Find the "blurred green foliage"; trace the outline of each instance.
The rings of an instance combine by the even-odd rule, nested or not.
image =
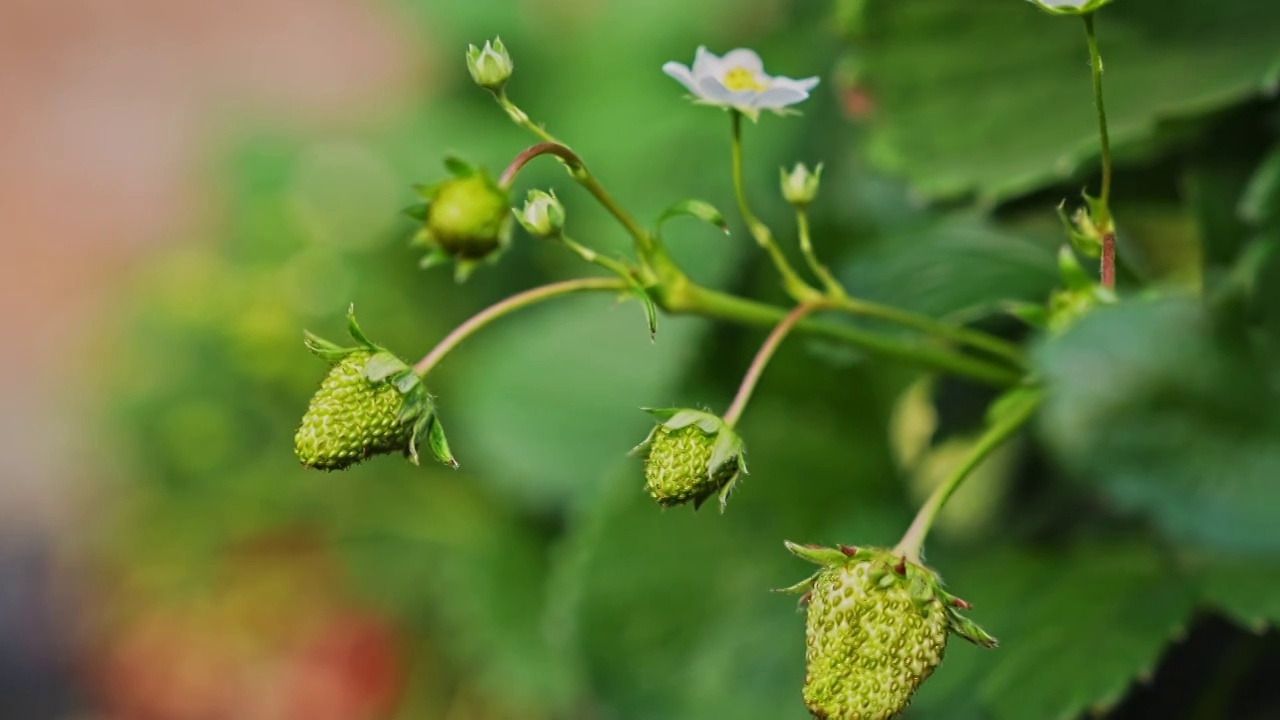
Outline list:
[[[462,49],[499,33],[517,61],[511,95],[580,153],[626,207],[643,219],[690,195],[730,209],[727,118],[689,105],[658,68],[667,59],[689,60],[695,47],[754,47],[783,75],[823,74],[825,84],[798,119],[765,118],[748,132],[749,191],[777,229],[790,221],[775,193],[778,165],[827,161],[814,241],[856,295],[1021,336],[1019,325],[994,313],[1004,299],[1043,300],[1056,284],[1054,250],[1063,240],[1052,208],[1096,162],[1083,37],[1075,23],[1012,0],[816,4],[775,2],[418,3],[397,8],[426,37],[442,66],[437,88],[394,124],[356,136],[248,133],[228,151],[226,225],[155,260],[123,302],[104,377],[104,431],[128,478],[104,525],[109,566],[146,577],[157,598],[202,591],[226,547],[285,528],[303,528],[336,549],[350,590],[398,620],[415,663],[399,718],[802,718],[803,618],[774,589],[805,575],[780,542],[892,544],[918,501],[886,431],[895,401],[916,373],[804,338],[782,348],[741,426],[752,468],[726,514],[659,509],[642,493],[639,463],[623,455],[649,428],[638,406],[724,406],[763,332],[666,317],[650,344],[638,307],[595,298],[564,299],[501,322],[453,354],[430,378],[461,471],[384,459],[327,476],[301,470],[289,450],[292,431],[325,368],[301,347],[301,328],[337,337],[349,302],[373,339],[413,360],[470,313],[518,289],[584,271],[576,259],[522,236],[502,262],[458,287],[445,270],[417,271],[409,220],[396,218],[414,183],[442,178],[441,155],[451,151],[496,170],[529,142],[467,79]],[[1259,93],[1280,69],[1276,10],[1255,0],[1119,0],[1098,19],[1121,157],[1117,204],[1125,257],[1196,269],[1200,295],[1174,288],[1149,299],[1135,281],[1160,275],[1129,266],[1127,299],[1050,342],[1027,335],[1050,395],[1035,444],[1022,447],[976,505],[935,532],[930,560],[1003,644],[996,652],[956,644],[909,712],[912,718],[1028,720],[1067,718],[1120,703],[1136,677],[1154,672],[1168,643],[1213,611],[1255,630],[1280,620],[1280,397],[1280,305],[1274,249],[1280,229],[1280,111]],[[731,238],[685,222],[670,224],[667,243],[695,279],[746,294],[777,299],[776,280],[737,224]],[[623,236],[551,160],[523,173],[517,188],[554,186],[567,205],[572,235],[602,248],[623,248]],[[912,429],[938,448],[975,428],[988,392],[944,381],[932,391],[938,419]],[[1269,717],[1242,694],[1217,717]],[[852,97],[871,96],[872,116],[849,118]],[[1195,700],[1204,682],[1171,688]],[[1196,665],[1212,680],[1216,654]]]

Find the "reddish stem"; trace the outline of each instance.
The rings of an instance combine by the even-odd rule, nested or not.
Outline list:
[[[498,182],[500,186],[506,188],[511,186],[515,176],[529,161],[543,154],[550,154],[555,155],[566,161],[572,168],[581,168],[583,163],[580,157],[567,147],[558,143],[542,142],[531,146],[517,155],[503,172]]]
[[[1115,285],[1115,276],[1116,252],[1115,243],[1116,239],[1114,233],[1108,232],[1103,235],[1102,242],[1102,249],[1100,271],[1101,283],[1105,288],[1114,289]]]

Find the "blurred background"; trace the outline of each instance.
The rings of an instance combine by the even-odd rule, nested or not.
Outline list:
[[[689,103],[660,65],[747,45],[778,75],[823,77],[802,118],[765,117],[747,133],[749,189],[762,216],[792,242],[776,168],[797,161],[826,163],[814,242],[855,294],[1024,339],[1052,393],[1034,434],[993,457],[954,499],[932,540],[930,559],[1003,646],[994,653],[956,644],[907,714],[917,719],[1278,718],[1280,693],[1267,679],[1280,659],[1280,417],[1280,265],[1271,251],[1280,235],[1280,9],[1254,0],[1119,0],[1098,18],[1118,163],[1123,303],[1046,342],[998,311],[1001,300],[1043,301],[1057,284],[1055,253],[1064,238],[1054,210],[1097,176],[1096,137],[1080,22],[1041,14],[1023,0],[858,1],[344,0],[0,1],[0,288],[10,336],[0,384],[0,718],[18,720],[633,720],[802,718],[803,618],[789,598],[768,593],[807,574],[781,542],[893,544],[923,496],[969,446],[993,392],[808,339],[789,343],[775,360],[742,424],[753,471],[725,514],[654,507],[628,451],[649,429],[639,406],[725,406],[764,331],[665,317],[650,344],[638,306],[589,297],[561,300],[496,324],[455,352],[430,378],[461,470],[379,458],[344,473],[304,472],[292,455],[291,434],[325,368],[301,347],[302,328],[338,339],[351,302],[370,337],[413,360],[462,319],[514,291],[590,269],[521,235],[501,263],[456,286],[447,269],[419,271],[406,207],[413,184],[441,179],[446,152],[498,170],[530,141],[468,80],[463,49],[499,34],[517,61],[511,96],[579,152],[632,214],[649,221],[674,200],[697,196],[729,211],[728,120]],[[667,243],[695,279],[739,293],[781,302],[774,277],[735,219],[731,237],[693,223],[671,223]],[[556,187],[576,238],[621,253],[625,237],[550,161],[529,167],[516,187]]]

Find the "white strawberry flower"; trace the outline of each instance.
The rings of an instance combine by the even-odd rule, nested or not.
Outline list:
[[[665,73],[685,86],[699,103],[734,109],[754,119],[762,109],[784,114],[787,107],[807,99],[811,90],[819,83],[819,77],[799,79],[769,75],[763,71],[763,61],[755,51],[743,48],[731,50],[723,56],[717,56],[701,46],[697,49],[692,67],[669,61],[662,68]]]

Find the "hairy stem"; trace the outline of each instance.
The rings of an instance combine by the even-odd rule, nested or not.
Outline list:
[[[782,279],[784,288],[797,302],[810,302],[818,299],[822,296],[800,278],[776,243],[769,228],[753,213],[746,195],[743,177],[742,138],[742,112],[730,110],[732,126],[732,155],[731,159],[732,180],[737,203],[745,224],[758,245],[768,253]]]
[[[759,349],[743,378],[736,394],[730,406],[723,416],[724,422],[730,427],[735,426],[745,409],[764,370],[785,338],[794,327],[805,315],[824,306],[824,303],[808,303],[796,306],[775,326]]]
[[[536,287],[509,297],[479,312],[453,330],[412,368],[420,376],[426,376],[444,357],[464,340],[488,324],[515,311],[555,297],[586,291],[621,291],[630,287],[626,281],[612,278],[580,278]]]
[[[968,455],[946,480],[935,489],[918,512],[911,525],[894,550],[911,562],[921,564],[921,552],[926,538],[937,516],[948,500],[975,468],[993,451],[1000,446],[1021,428],[1033,415],[1039,405],[1039,393],[1020,399],[990,426]]]
[[[1103,234],[1103,245],[1100,263],[1101,282],[1105,287],[1114,288],[1115,280],[1115,237],[1111,218],[1110,203],[1112,183],[1112,160],[1109,133],[1102,82],[1104,69],[1096,37],[1094,12],[1083,16],[1087,43],[1089,51],[1094,103],[1098,119],[1101,161],[1101,185],[1098,216],[1094,221]]]

